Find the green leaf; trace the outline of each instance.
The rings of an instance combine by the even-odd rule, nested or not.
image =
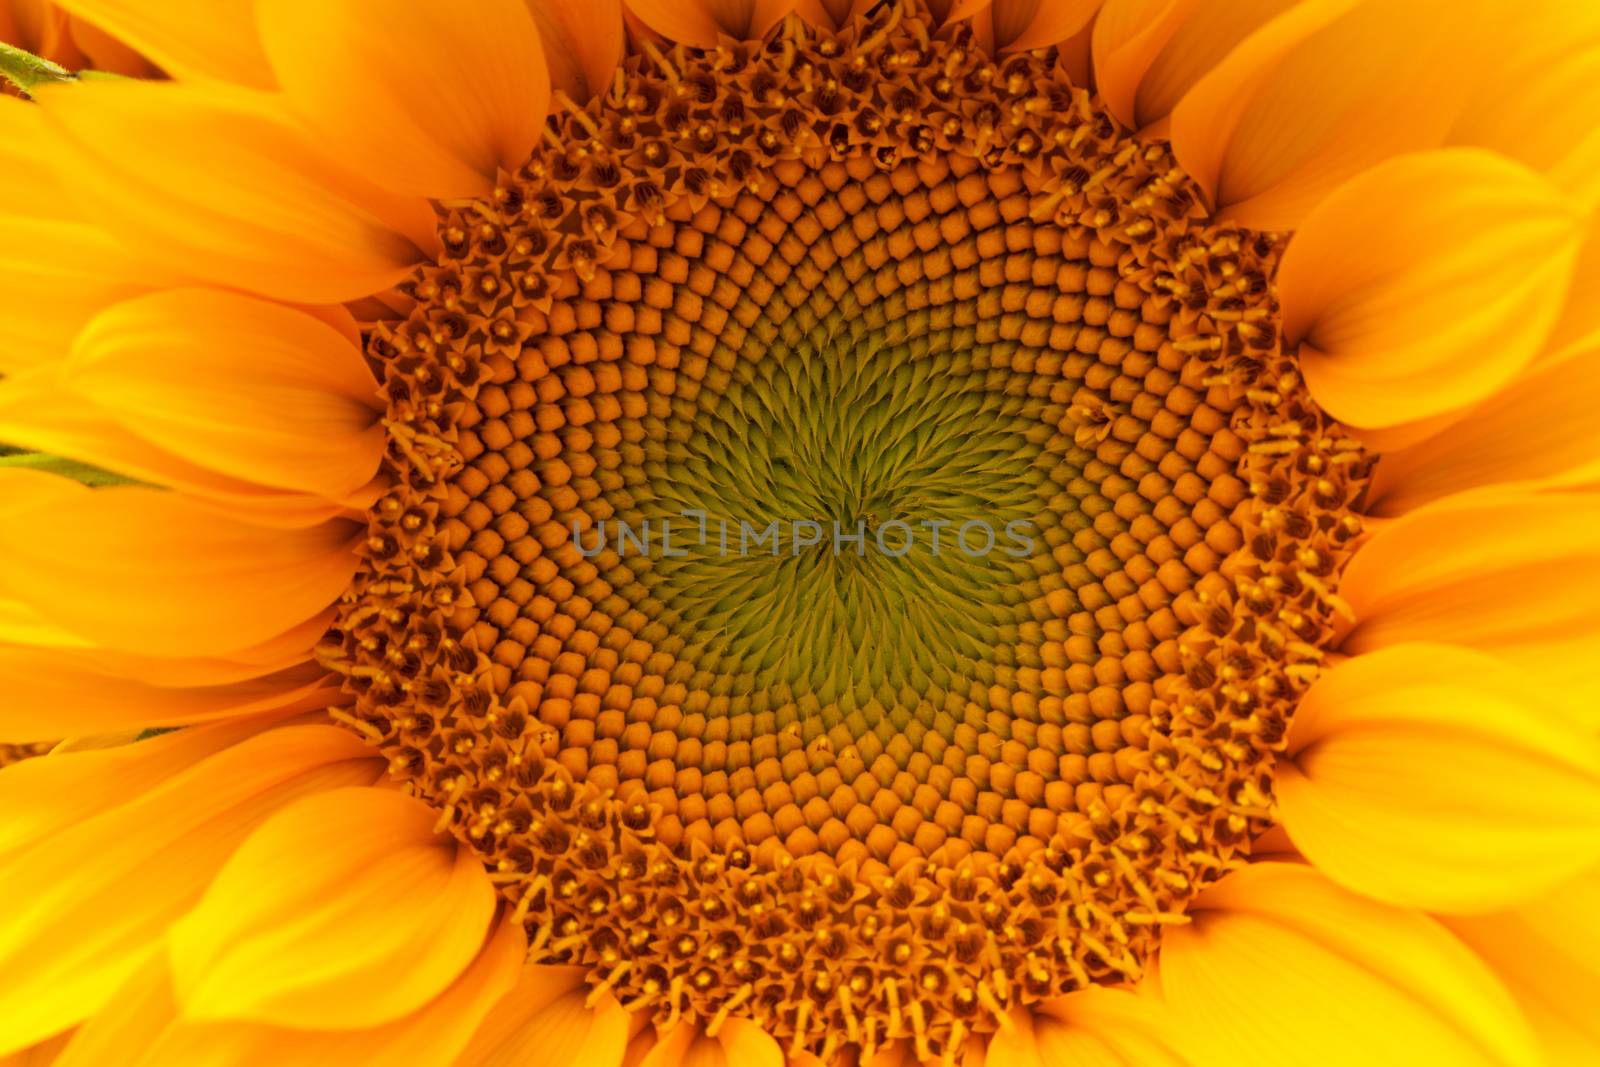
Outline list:
[[[51,61],[32,54],[14,46],[0,42],[0,75],[24,93],[30,94],[40,84],[78,80],[76,75]]]
[[[30,469],[69,478],[92,488],[142,484],[135,480],[91,465],[58,457],[34,453],[0,456],[0,469]]]

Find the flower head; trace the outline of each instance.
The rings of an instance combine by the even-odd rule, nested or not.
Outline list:
[[[1600,753],[1589,708],[1596,542],[1587,393],[1595,350],[1594,91],[1579,82],[1600,23],[1557,0],[1440,25],[1430,3],[699,2],[560,3],[486,0],[450,7],[260,0],[195,20],[180,6],[68,5],[159,63],[172,82],[59,80],[0,110],[45,182],[19,184],[0,350],[0,439],[135,481],[90,489],[25,456],[0,473],[0,667],[19,699],[0,719],[6,743],[82,738],[0,775],[41,814],[0,819],[0,870],[27,898],[0,926],[0,958],[23,979],[0,999],[0,1050],[33,1047],[45,1061],[278,1061],[616,1065],[1314,1061],[1540,1062],[1582,1025],[1587,963],[1551,930],[1590,903],[1600,848]]]

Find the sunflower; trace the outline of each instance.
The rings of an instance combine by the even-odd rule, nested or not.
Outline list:
[[[30,454],[0,469],[0,742],[70,741],[0,772],[0,1051],[8,1065],[404,1064],[408,1067],[1053,1067],[1060,1064],[1590,1064],[1600,1057],[1600,691],[1600,437],[1600,8],[1561,0],[1104,0],[471,0],[453,5],[337,0],[69,0],[61,9],[171,79],[51,77],[0,104],[0,440]]]

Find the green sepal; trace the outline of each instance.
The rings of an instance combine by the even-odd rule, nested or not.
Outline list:
[[[35,453],[25,453],[16,455],[0,456],[0,469],[23,469],[34,470],[69,478],[91,488],[143,484],[136,480],[92,465],[59,457]]]
[[[75,81],[78,76],[53,62],[11,45],[0,42],[0,76],[24,93],[31,94],[35,88],[41,84]]]

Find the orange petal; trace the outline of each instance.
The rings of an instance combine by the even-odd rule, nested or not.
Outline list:
[[[54,0],[59,6],[94,24],[152,60],[175,77],[227,81],[260,88],[272,88],[274,84],[256,33],[252,0],[164,0],[159,4],[140,0]]]
[[[1281,762],[1274,778],[1280,821],[1301,853],[1337,882],[1377,899],[1436,911],[1467,912],[1505,908],[1600,861],[1600,743],[1571,717],[1550,713],[1518,672],[1482,653],[1444,645],[1409,644],[1387,648],[1343,662],[1318,680],[1300,702],[1288,734],[1289,760]]]
[[[1600,725],[1600,688],[1594,685],[1594,667],[1600,660],[1600,495],[1501,491],[1445,500],[1380,528],[1350,562],[1340,583],[1340,594],[1355,612],[1356,624],[1341,644],[1344,651],[1360,654],[1407,642],[1436,641],[1477,649],[1514,664],[1531,682],[1576,696],[1597,730]]]
[[[576,967],[556,967],[533,964],[526,967],[517,985],[489,1012],[456,1067],[515,1067],[534,1062],[611,1065],[620,1063],[629,1040],[630,1021],[614,997],[606,993],[592,1007],[587,1004],[586,970]]]
[[[828,30],[839,30],[844,28],[852,18],[864,14],[873,7],[875,0],[798,0],[795,11],[811,25]]]
[[[0,439],[44,454],[65,457],[109,470],[137,481],[179,489],[266,525],[290,527],[318,525],[345,513],[354,501],[332,502],[323,497],[265,487],[194,463],[188,458],[158,446],[129,431],[108,413],[61,383],[63,366],[44,366],[0,380]]]
[[[1523,162],[1542,173],[1556,169],[1600,124],[1600,6],[1568,0],[1527,0],[1517,6],[1515,17],[1503,19],[1497,29],[1496,43],[1470,103],[1450,131],[1449,142],[1484,147]]]
[[[46,742],[66,736],[94,735],[132,729],[177,726],[275,711],[327,706],[339,692],[322,668],[308,662],[240,680],[186,686],[164,685],[129,677],[105,666],[103,651],[68,651],[0,645],[0,681],[8,695],[0,714],[0,736],[11,742]]]
[[[1600,871],[1595,869],[1512,911],[1481,916],[1445,918],[1444,923],[1485,961],[1518,999],[1544,1045],[1550,1064],[1582,1064],[1600,1062],[1600,1014],[1593,1009],[1600,1000],[1600,897]]]
[[[1397,158],[1348,183],[1311,213],[1284,255],[1278,279],[1286,340],[1301,347],[1301,364],[1312,395],[1332,416],[1358,427],[1390,427],[1462,408],[1492,394],[1538,356],[1562,307],[1584,233],[1584,220],[1545,180],[1520,165],[1477,149],[1451,149]]]
[[[259,23],[270,61],[293,106],[329,152],[396,191],[433,198],[480,196],[492,191],[498,170],[515,171],[526,162],[542,135],[549,100],[550,77],[537,28],[523,0],[477,0],[470,4],[398,4],[377,0],[259,0]]]
[[[306,793],[374,782],[384,765],[352,732],[329,726],[298,726],[274,730],[224,750],[168,780],[147,795],[46,836],[31,847],[0,858],[0,884],[7,886],[7,906],[0,910],[0,964],[8,978],[0,987],[0,1054],[58,1033],[92,1015],[154,950],[170,925],[189,909],[233,850],[268,813]]]
[[[776,1041],[757,1024],[747,1019],[726,1019],[713,1037],[694,1024],[683,1022],[660,1034],[654,1045],[639,1063],[637,1067],[784,1067],[785,1057]]]
[[[1108,0],[1095,23],[1092,38],[1092,50],[1096,81],[1106,108],[1126,126],[1137,129],[1145,124],[1137,103],[1139,87],[1151,65],[1193,12],[1199,0]]]
[[[40,104],[58,133],[39,148],[62,154],[61,180],[91,218],[127,246],[169,271],[305,304],[338,303],[386,289],[405,278],[433,244],[435,219],[426,200],[393,196],[314,151],[279,106],[277,98],[236,89],[121,80],[97,80],[39,89]]]
[[[266,641],[321,613],[347,586],[357,564],[353,548],[360,531],[355,523],[340,521],[306,529],[274,530],[237,522],[178,494],[138,488],[84,490],[64,499],[40,491],[37,481],[0,470],[0,491],[27,494],[17,507],[0,515],[0,590],[32,606],[44,617],[108,647],[152,655],[185,656],[221,655]]]
[[[1125,125],[1144,130],[1165,122],[1184,97],[1238,45],[1257,30],[1301,1],[1297,0],[1108,0],[1096,25],[1095,48],[1098,83],[1107,106]]]
[[[161,70],[146,57],[102,28],[78,17],[70,17],[68,21],[68,32],[72,41],[82,53],[91,69],[135,78],[157,78],[161,76]]]
[[[277,813],[238,848],[196,907],[171,930],[169,945],[175,986],[186,1017],[195,1020],[245,1020],[306,1029],[357,1029],[392,1023],[438,996],[468,968],[484,943],[494,914],[496,894],[480,861],[452,839],[433,832],[438,813],[419,800],[392,790],[342,789],[311,796]]]
[[[993,0],[990,10],[996,46],[1003,51],[1024,51],[1050,47],[1073,37],[1092,20],[1105,0]]]
[[[1442,21],[1435,0],[1307,0],[1252,34],[1194,87],[1172,114],[1172,140],[1180,162],[1225,216],[1243,226],[1268,230],[1293,230],[1321,198],[1349,178],[1393,155],[1438,145],[1462,109],[1478,63],[1498,20],[1475,14],[1479,3],[1469,0]]]
[[[1369,514],[1397,517],[1455,493],[1486,486],[1522,483],[1549,485],[1592,484],[1600,475],[1600,424],[1593,416],[1600,393],[1600,339],[1599,335],[1565,359],[1539,364],[1439,432],[1381,455],[1370,484],[1365,507]]]
[[[581,104],[602,95],[609,89],[626,49],[621,0],[525,0],[540,33],[552,85]]]
[[[762,38],[797,6],[798,0],[625,0],[626,6],[651,29],[674,41],[701,48],[714,48],[723,36],[741,40],[757,40]]]
[[[99,314],[78,337],[64,375],[67,387],[99,406],[130,431],[193,462],[258,484],[319,495],[333,501],[347,500],[373,480],[384,452],[385,436],[379,421],[378,389],[359,349],[322,321],[290,308],[245,296],[211,290],[187,289],[156,293],[116,305]]]
[[[1438,923],[1419,912],[1387,906],[1341,889],[1309,867],[1260,862],[1234,872],[1197,899],[1191,925],[1167,928],[1162,941],[1161,982],[1174,1016],[1174,1034],[1200,1063],[1291,1063],[1332,1067],[1365,1067],[1372,1064],[1449,1064],[1453,1067],[1529,1067],[1540,1062],[1532,1037],[1511,998],[1483,965]]]
[[[8,1056],[0,1057],[0,1067],[52,1067],[57,1064],[64,1049],[75,1035],[74,1031],[68,1031],[48,1040]]]

